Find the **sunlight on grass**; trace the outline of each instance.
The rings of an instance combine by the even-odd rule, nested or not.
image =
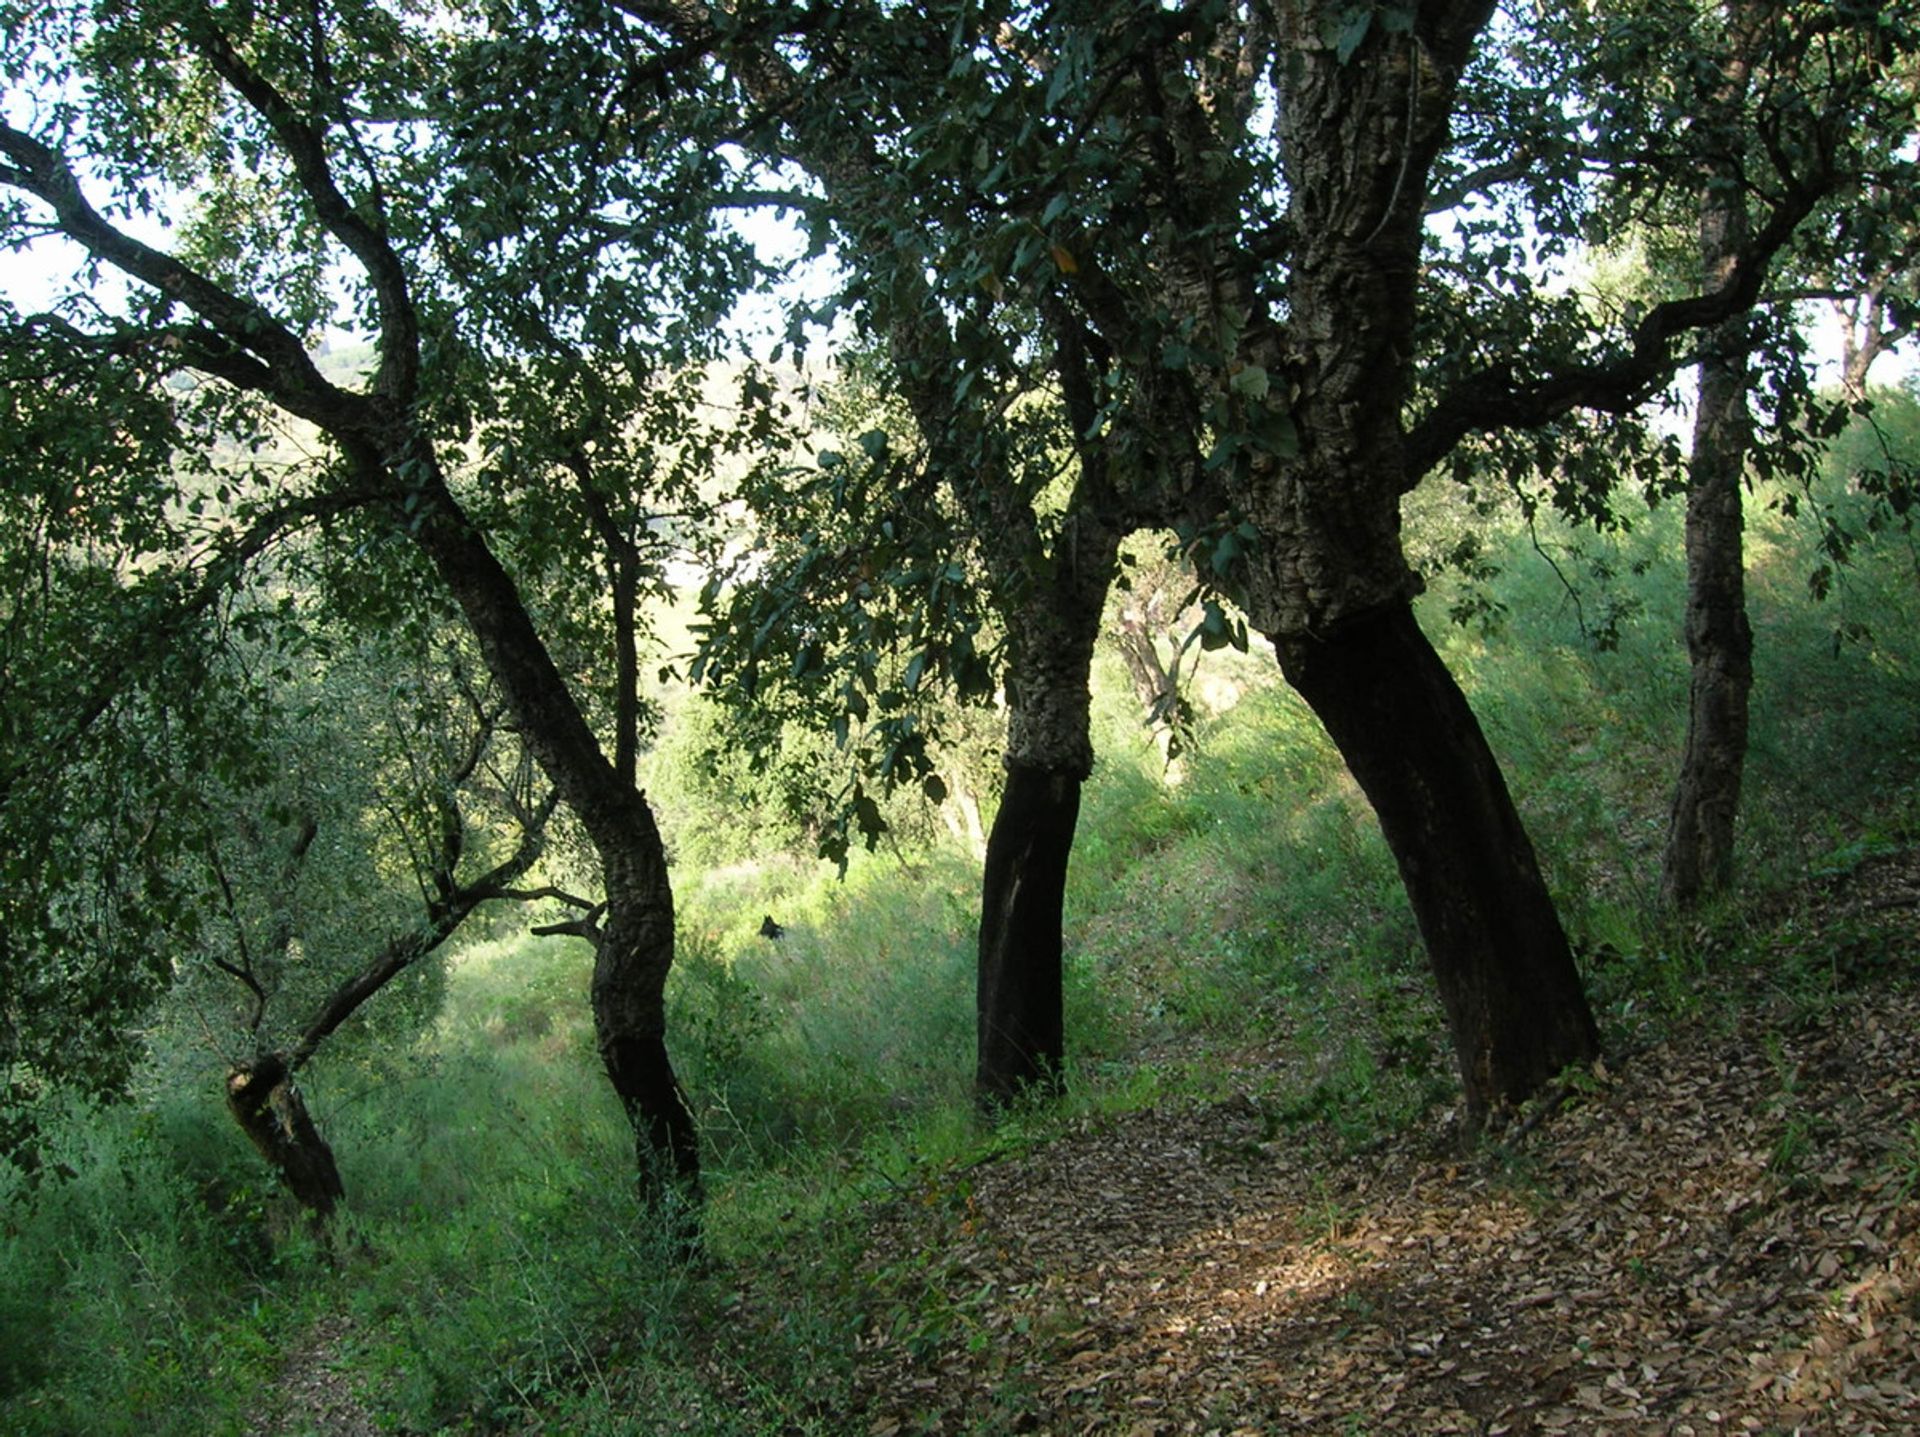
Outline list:
[[[709,1430],[824,1430],[804,1391],[847,1381],[864,1296],[855,1275],[870,1213],[954,1185],[953,1175],[1141,1107],[1230,1097],[1255,1104],[1271,1137],[1309,1130],[1350,1151],[1405,1131],[1456,1094],[1452,1055],[1396,869],[1361,793],[1264,653],[1215,666],[1231,705],[1203,718],[1181,783],[1170,786],[1116,664],[1106,664],[1096,706],[1097,766],[1085,789],[1066,910],[1067,1096],[988,1125],[972,1111],[973,974],[979,865],[967,841],[920,813],[912,838],[854,854],[844,877],[810,854],[771,807],[734,828],[710,781],[682,768],[682,847],[713,858],[677,868],[678,960],[668,985],[669,1043],[705,1144],[709,1269],[688,1270],[633,1199],[629,1128],[601,1073],[586,998],[592,959],[584,942],[498,930],[450,955],[435,1010],[404,1042],[347,1035],[304,1075],[305,1096],[335,1149],[349,1190],[348,1218],[326,1243],[310,1237],[220,1106],[218,1056],[190,1044],[157,1050],[132,1106],[60,1116],[49,1157],[74,1175],[30,1189],[15,1173],[0,1192],[0,1326],[41,1340],[0,1344],[0,1427],[25,1433],[239,1431],[322,1315],[348,1317],[352,1368],[398,1425],[484,1428],[548,1419],[566,1430],[619,1432],[618,1412],[645,1400]],[[1739,897],[1684,933],[1664,929],[1651,910],[1686,672],[1677,636],[1676,515],[1659,512],[1624,534],[1550,534],[1580,600],[1510,532],[1477,622],[1451,625],[1460,580],[1437,575],[1421,613],[1477,708],[1531,830],[1609,1036],[1643,1035],[1714,1004],[1715,967],[1754,930]],[[1806,531],[1765,513],[1755,523],[1752,593],[1759,673],[1742,861],[1749,889],[1844,872],[1911,842],[1920,734],[1920,603],[1903,553],[1849,571],[1826,606],[1805,604]],[[700,1323],[748,1320],[752,1273],[782,1294],[758,1341],[761,1367],[732,1379],[758,1406],[720,1413],[689,1349]],[[1326,1240],[1259,1274],[1264,1304],[1337,1302],[1353,1272]],[[1837,930],[1775,974],[1809,1011],[1840,984],[1847,935]],[[1301,1211],[1300,1229],[1333,1222],[1341,1249],[1368,1242],[1363,1216]]]

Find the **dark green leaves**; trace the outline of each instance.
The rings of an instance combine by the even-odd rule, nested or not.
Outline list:
[[[1384,3],[1380,0],[1362,0],[1362,2],[1328,7],[1322,25],[1324,41],[1333,47],[1338,61],[1344,65],[1350,63],[1375,27],[1382,33],[1403,35],[1411,32],[1414,19],[1413,7],[1403,3]]]

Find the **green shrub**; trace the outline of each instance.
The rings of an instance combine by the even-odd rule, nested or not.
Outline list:
[[[189,1009],[162,1016],[137,1102],[56,1113],[48,1159],[73,1175],[36,1184],[0,1173],[0,1329],[36,1340],[0,1342],[0,1430],[27,1432],[237,1432],[260,1416],[291,1348],[321,1313],[351,1316],[348,1358],[376,1408],[401,1426],[622,1431],[639,1409],[710,1431],[827,1431],[872,1294],[856,1276],[862,1202],[955,1186],[966,1163],[1047,1139],[1064,1117],[1232,1088],[1255,1095],[1272,1127],[1313,1122],[1355,1146],[1392,1134],[1455,1091],[1454,1057],[1396,869],[1365,800],[1311,716],[1260,654],[1236,662],[1237,704],[1202,721],[1181,782],[1170,784],[1117,667],[1105,663],[1096,700],[1097,766],[1085,789],[1067,896],[1068,1102],[981,1123],[970,1102],[979,861],[920,797],[899,796],[893,838],[836,873],[781,788],[832,757],[798,744],[787,777],[695,761],[719,730],[696,705],[675,716],[650,780],[675,835],[679,957],[669,985],[669,1044],[703,1133],[712,1278],[683,1264],[667,1231],[634,1204],[631,1131],[594,1052],[586,945],[496,928],[430,974],[438,1016],[347,1036],[304,1075],[308,1103],[334,1147],[349,1191],[347,1216],[330,1242],[314,1242],[228,1119]],[[1665,509],[1603,534],[1444,512],[1447,546],[1473,536],[1473,577],[1438,571],[1420,613],[1478,712],[1529,827],[1611,1040],[1718,1004],[1721,966],[1753,951],[1768,889],[1834,881],[1914,841],[1920,802],[1920,605],[1909,539],[1893,527],[1859,537],[1823,605],[1806,602],[1822,532],[1763,503],[1749,526],[1758,681],[1741,848],[1743,891],[1677,933],[1653,909],[1668,798],[1685,720],[1679,515]],[[1843,982],[1897,968],[1902,958],[1868,926],[1833,923],[1816,934],[1769,932],[1768,969],[1795,1012],[1815,1013]],[[747,1269],[780,1290],[783,1314],[742,1340],[724,1404],[687,1329],[732,1320],[733,1284]],[[975,1314],[932,1270],[890,1275],[902,1340],[933,1342],[965,1332]],[[984,738],[965,771],[986,792]]]
[[[0,1427],[12,1432],[187,1433],[235,1430],[245,1410],[245,1395],[272,1368],[274,1324],[286,1314],[312,1261],[262,1164],[232,1126],[214,1090],[154,1093],[135,1105],[101,1109],[74,1106],[49,1131],[48,1162],[65,1173],[10,1192],[0,1233],[0,1318],[11,1338],[0,1347]]]

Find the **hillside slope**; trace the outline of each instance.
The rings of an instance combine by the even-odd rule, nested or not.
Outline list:
[[[873,1307],[855,1361],[850,1431],[1244,1432],[1912,1431],[1920,1428],[1920,997],[1911,986],[1920,868],[1910,856],[1862,869],[1823,917],[1854,924],[1835,961],[1865,954],[1877,981],[1835,997],[1798,992],[1682,1025],[1668,1038],[1616,1059],[1556,1115],[1461,1157],[1450,1114],[1371,1152],[1344,1155],[1324,1133],[1286,1127],[1250,1098],[1098,1121],[1021,1158],[945,1172],[879,1223],[865,1263]]]

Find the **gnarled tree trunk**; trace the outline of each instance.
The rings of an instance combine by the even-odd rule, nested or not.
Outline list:
[[[289,1192],[320,1222],[328,1218],[346,1193],[331,1150],[313,1123],[283,1055],[273,1054],[234,1066],[227,1076],[226,1090],[229,1109],[253,1145],[281,1177]]]
[[[976,1096],[991,1109],[1027,1090],[1050,1091],[1062,1078],[1064,1043],[1062,962],[1065,885],[1083,785],[1093,761],[1089,722],[1092,654],[1118,550],[1119,531],[1088,521],[1061,547],[1066,559],[1055,582],[1026,589],[1022,609],[1011,625],[1014,652],[1007,677],[1008,719],[1005,790],[991,829],[984,867],[978,954]]]
[[[608,907],[597,941],[591,992],[597,1042],[602,1063],[635,1128],[638,1160],[644,1183],[672,1179],[692,1199],[699,1195],[699,1159],[696,1129],[668,1056],[665,1040],[665,986],[674,956],[674,910],[663,847],[646,800],[634,789],[622,796],[633,835],[627,847],[601,846]]]
[[[1569,948],[1531,846],[1494,758],[1466,701],[1407,606],[1401,603],[1347,619],[1319,637],[1288,640],[1280,649],[1285,676],[1318,714],[1376,811],[1413,906],[1451,1031],[1470,1114],[1525,1100],[1567,1065],[1596,1055],[1599,1038]]]
[[[521,728],[522,739],[582,825],[599,859],[607,904],[601,924],[582,928],[597,950],[591,994],[599,1053],[612,1085],[635,1127],[642,1188],[658,1197],[671,1182],[697,1198],[699,1161],[695,1128],[672,1068],[665,1041],[664,985],[674,957],[674,914],[665,847],[645,796],[608,759],[535,628],[513,580],[439,477],[429,458],[412,461],[423,505],[413,535],[458,603]]]
[[[1490,4],[1468,0],[1422,8],[1412,35],[1371,32],[1358,54],[1341,57],[1308,6],[1285,11],[1293,49],[1280,81],[1279,126],[1299,244],[1288,280],[1286,329],[1247,325],[1249,353],[1270,375],[1289,374],[1298,453],[1254,454],[1236,479],[1237,499],[1260,533],[1245,574],[1250,619],[1275,642],[1286,676],[1315,710],[1375,808],[1409,894],[1452,1031],[1470,1116],[1525,1099],[1562,1068],[1594,1056],[1598,1037],[1568,944],[1503,779],[1469,706],[1413,617],[1409,600],[1419,585],[1400,549],[1399,500],[1410,480],[1402,411],[1408,391],[1427,170],[1446,139],[1453,87]]]

